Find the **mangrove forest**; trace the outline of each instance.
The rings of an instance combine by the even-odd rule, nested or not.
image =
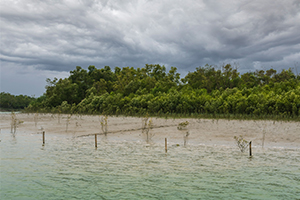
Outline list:
[[[208,116],[225,118],[235,116],[239,117],[262,118],[278,117],[283,118],[299,119],[300,113],[300,76],[290,69],[279,72],[273,69],[263,70],[241,74],[229,64],[223,66],[219,69],[209,65],[197,68],[182,78],[174,66],[167,72],[166,66],[147,64],[142,68],[125,67],[121,68],[117,67],[113,70],[108,66],[98,69],[94,66],[89,66],[87,70],[77,66],[70,74],[68,78],[47,80],[46,90],[44,95],[31,101],[25,111],[34,112],[45,112],[79,114],[133,115],[141,116],[147,114],[155,116],[176,116],[185,117]]]

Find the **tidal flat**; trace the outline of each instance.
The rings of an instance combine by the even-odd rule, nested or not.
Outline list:
[[[16,128],[16,133],[11,133],[11,117],[9,113],[1,114],[0,153],[1,160],[0,164],[1,186],[0,195],[1,199],[299,199],[300,193],[300,122],[223,120],[193,119],[170,119],[152,118],[153,126],[149,131],[154,134],[148,144],[142,131],[142,118],[134,117],[108,117],[107,122],[108,126],[107,136],[103,135],[99,116],[75,116],[44,114],[16,114],[16,118],[21,122]],[[241,152],[232,137],[240,135],[247,141],[252,141],[252,158],[248,154],[248,150]],[[183,121],[189,121],[188,131],[189,135],[184,147],[184,131],[179,131],[176,126]],[[165,153],[165,138],[167,138],[168,151]],[[97,148],[95,148],[94,134],[97,134]],[[42,135],[45,130],[45,143],[43,146]]]

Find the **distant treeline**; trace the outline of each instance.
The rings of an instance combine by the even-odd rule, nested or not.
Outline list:
[[[94,66],[89,66],[87,71],[78,66],[74,70],[70,72],[70,77],[63,79],[54,78],[54,80],[47,79],[46,91],[44,95],[32,101],[26,110],[31,111],[74,113],[88,114],[131,115],[144,115],[147,113],[151,115],[183,116],[198,115],[224,116],[237,115],[242,115],[263,117],[268,116],[278,116],[292,118],[299,118],[300,114],[300,76],[293,73],[291,69],[287,70],[282,70],[279,74],[276,70],[272,69],[266,71],[262,70],[241,74],[229,64],[225,65],[220,69],[216,69],[212,66],[199,67],[193,72],[189,72],[184,78],[180,79],[180,75],[174,66],[167,72],[165,67],[160,65],[150,65],[146,64],[144,68],[132,68],[126,67],[122,68],[116,67],[113,72],[109,66],[99,69]]]
[[[19,110],[26,108],[35,98],[24,95],[17,95],[17,96],[9,94],[10,93],[1,92],[0,95],[0,110],[2,111]]]

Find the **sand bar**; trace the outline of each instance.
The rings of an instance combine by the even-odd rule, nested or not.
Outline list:
[[[263,133],[265,134],[264,148],[291,148],[300,149],[300,123],[296,122],[261,120],[256,121],[252,120],[229,120],[221,119],[217,120],[209,119],[193,119],[189,118],[179,119],[151,118],[153,123],[153,129],[149,130],[155,135],[152,139],[152,143],[163,143],[165,138],[168,138],[168,143],[183,145],[183,137],[187,130],[179,131],[177,128],[178,124],[185,121],[189,121],[188,132],[189,130],[188,145],[218,145],[230,146],[235,145],[235,141],[232,137],[241,135],[248,141],[252,141],[252,145],[257,148],[262,147]],[[74,137],[87,137],[96,134],[100,135],[99,140],[103,137],[103,132],[101,128],[100,116],[84,115],[72,115],[71,117],[67,115],[49,114],[35,114],[17,113],[16,118],[23,122],[18,125],[16,133],[21,132],[31,134],[41,134],[42,130],[49,134],[61,134]],[[108,116],[108,133],[107,140],[130,141],[145,141],[145,136],[142,132],[142,118],[136,117]],[[11,130],[11,113],[2,114],[0,116],[1,121],[0,126],[1,130]]]

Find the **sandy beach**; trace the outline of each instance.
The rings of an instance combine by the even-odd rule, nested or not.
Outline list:
[[[265,134],[264,148],[282,147],[287,148],[300,148],[300,122],[275,121],[261,120],[256,121],[252,120],[228,120],[222,119],[218,120],[206,119],[193,119],[189,118],[179,119],[149,118],[152,119],[153,127],[150,131],[153,135],[151,143],[164,143],[164,138],[168,138],[168,143],[172,145],[183,145],[184,135],[187,131],[189,132],[187,145],[207,145],[230,146],[235,145],[234,136],[238,136],[242,135],[245,140],[252,141],[254,147],[262,147],[264,132]],[[97,134],[100,140],[104,137],[100,121],[100,116],[82,115],[73,115],[68,119],[68,115],[48,114],[33,114],[17,113],[16,118],[22,122],[17,127],[16,133],[21,132],[31,134],[41,134],[42,130],[49,134],[61,134],[74,137],[82,137]],[[105,139],[109,140],[128,141],[145,141],[145,136],[142,132],[142,118],[136,117],[108,116],[107,122],[108,126],[108,133]],[[1,130],[11,130],[11,113],[1,114],[1,115]],[[178,124],[185,121],[189,121],[188,130],[177,130]]]

